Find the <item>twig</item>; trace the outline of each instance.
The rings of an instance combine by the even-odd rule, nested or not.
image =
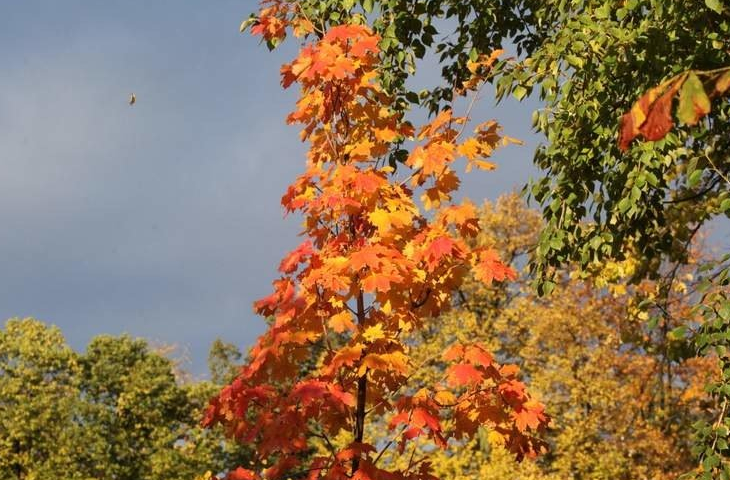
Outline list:
[[[706,152],[705,154],[706,158],[713,168],[714,171],[729,185],[730,185],[730,179],[714,164],[712,160]]]

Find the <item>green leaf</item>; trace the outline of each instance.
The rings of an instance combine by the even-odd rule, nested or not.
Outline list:
[[[730,211],[730,198],[723,200],[720,205],[720,211],[722,212],[726,212]]]
[[[611,4],[607,3],[600,7],[595,9],[595,14],[597,19],[608,19],[610,16],[611,8]]]
[[[539,290],[541,295],[550,295],[554,289],[555,285],[556,284],[550,281],[544,281]]]
[[[688,186],[691,188],[697,185],[701,179],[704,171],[700,168],[701,169],[694,170],[688,178]]]
[[[585,63],[584,59],[581,58],[575,55],[568,54],[565,57],[568,63],[573,67],[577,68],[581,68],[583,67]]]
[[[722,0],[705,0],[705,3],[707,7],[711,9],[717,13],[722,13],[723,11],[723,4]]]
[[[694,72],[691,72],[682,86],[680,94],[679,104],[677,112],[678,119],[684,124],[692,126],[697,124],[699,120],[710,112],[710,101],[705,91],[703,84]]]
[[[618,206],[619,212],[623,214],[630,208],[632,204],[630,199],[626,197],[619,201]]]
[[[373,0],[363,0],[362,3],[363,9],[364,9],[366,13],[371,13],[373,9]]]
[[[282,39],[274,37],[275,38],[271,38],[271,40],[267,41],[266,44],[267,48],[271,51],[277,48],[280,43],[281,43]]]
[[[688,163],[686,169],[686,173],[687,175],[691,175],[695,170],[697,166],[698,161],[698,157],[694,156],[693,156]]]
[[[680,326],[670,331],[667,335],[667,337],[671,340],[679,340],[684,339],[687,331],[687,326]]]
[[[630,197],[632,202],[635,203],[641,196],[641,190],[637,186],[633,186],[635,187],[632,187]]]
[[[730,321],[730,301],[723,303],[718,310],[718,314],[723,320]]]
[[[708,456],[707,456],[702,463],[703,467],[706,471],[710,471],[715,467],[719,465],[720,461],[719,457],[717,455],[713,454]]]
[[[514,88],[514,89],[512,93],[513,95],[518,101],[523,99],[527,93],[527,89],[520,85],[519,85]]]
[[[251,26],[256,23],[258,19],[252,15],[241,23],[239,29],[241,33],[244,33],[246,29],[247,29]]]
[[[405,96],[408,101],[413,104],[418,104],[419,102],[419,96],[416,92],[410,91],[408,91]]]

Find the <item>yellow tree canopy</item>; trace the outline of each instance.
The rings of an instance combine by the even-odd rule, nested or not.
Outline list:
[[[659,294],[660,282],[647,282],[634,286],[626,283],[634,264],[629,261],[594,266],[593,278],[584,283],[565,271],[565,280],[548,299],[536,297],[525,274],[509,285],[486,286],[478,281],[467,281],[461,289],[458,306],[410,338],[410,356],[421,368],[413,374],[423,382],[445,375],[439,353],[455,341],[481,342],[501,360],[519,364],[522,379],[529,382],[536,397],[546,405],[553,420],[547,437],[552,453],[536,461],[517,463],[502,447],[503,439],[497,432],[484,429],[479,437],[454,450],[432,452],[431,460],[438,476],[455,480],[522,479],[526,480],[605,479],[672,479],[696,466],[685,431],[711,407],[702,387],[717,373],[714,359],[702,358],[681,359],[681,342],[671,336],[673,318],[689,314],[678,287],[674,301],[666,304],[672,312],[650,328],[646,316],[637,306],[637,298]],[[540,230],[540,213],[529,210],[515,194],[484,205],[480,216],[481,232],[477,242],[509,256],[503,259],[519,267],[521,256],[535,244]],[[394,457],[387,460],[397,463],[404,459]]]

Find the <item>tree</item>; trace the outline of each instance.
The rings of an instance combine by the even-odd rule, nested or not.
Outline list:
[[[274,282],[274,294],[255,303],[257,313],[274,319],[268,331],[259,338],[239,376],[212,401],[205,424],[223,424],[239,441],[255,444],[259,464],[253,469],[238,468],[227,476],[232,479],[257,479],[261,470],[267,479],[306,476],[312,479],[431,478],[429,457],[411,458],[403,468],[388,470],[377,464],[391,446],[402,452],[411,441],[420,438],[445,449],[449,440],[471,438],[483,426],[503,437],[506,447],[519,458],[540,452],[544,444],[535,436],[549,423],[543,406],[528,395],[514,365],[500,365],[478,342],[455,343],[441,353],[446,370],[445,378],[425,383],[413,381],[418,367],[410,360],[404,335],[423,328],[451,306],[452,295],[470,271],[485,284],[515,276],[494,250],[475,246],[461,239],[478,234],[475,207],[468,201],[458,204],[451,200],[460,182],[452,166],[457,157],[466,157],[467,168],[494,168],[485,158],[504,140],[495,122],[479,124],[472,135],[463,139],[468,119],[445,110],[416,132],[381,86],[378,43],[382,40],[360,21],[321,29],[291,2],[268,1],[250,26],[272,46],[283,38],[287,28],[310,38],[294,61],[281,69],[284,88],[298,82],[302,95],[287,121],[303,125],[302,139],[310,142],[306,172],[289,187],[281,202],[286,210],[303,214],[305,241],[280,262],[282,277]],[[389,426],[394,438],[383,446],[373,443],[373,426],[368,417],[391,412]],[[311,449],[314,437],[329,445],[327,453],[302,466],[301,455]],[[336,448],[331,439],[344,431],[349,438],[345,448]],[[302,360],[317,357],[316,369],[302,369]],[[485,68],[495,59],[492,54],[481,60]],[[392,164],[400,158],[403,166],[396,172]],[[426,212],[422,212],[414,197],[417,193]]]
[[[145,341],[123,337],[99,336],[92,340],[82,361],[84,370],[82,387],[89,406],[88,419],[107,440],[105,455],[94,463],[104,470],[94,476],[125,479],[142,478],[148,476],[153,452],[163,445],[170,447],[178,439],[180,427],[179,420],[188,417],[189,407],[185,393],[178,386],[173,375],[171,361],[150,352]]]
[[[76,479],[87,478],[85,473],[77,470],[75,461],[86,454],[85,445],[89,445],[89,434],[75,421],[83,409],[79,397],[79,367],[77,355],[67,346],[59,330],[28,320],[13,319],[7,322],[4,330],[0,330],[0,478],[35,479],[48,472],[65,472],[67,478]]]
[[[175,362],[152,350],[144,340],[134,340],[128,337],[99,336],[92,339],[85,354],[78,354],[68,347],[59,329],[29,318],[9,320],[0,334],[0,478],[29,480],[46,477],[49,472],[63,472],[62,477],[72,479],[108,478],[136,480],[189,479],[206,470],[217,473],[232,462],[247,462],[249,457],[245,448],[225,441],[220,430],[204,430],[198,424],[208,400],[221,386],[207,382],[181,384],[175,379]]]
[[[220,339],[216,339],[213,343],[209,352],[208,361],[208,366],[211,373],[211,380],[213,384],[220,385],[224,385],[229,383],[234,379],[238,372],[243,361],[243,355],[237,347]]]

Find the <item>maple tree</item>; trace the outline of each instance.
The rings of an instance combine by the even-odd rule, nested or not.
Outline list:
[[[516,457],[534,456],[546,447],[537,435],[550,423],[542,404],[532,399],[519,379],[517,366],[500,364],[480,343],[456,342],[438,355],[446,370],[440,379],[422,383],[413,381],[419,366],[411,361],[406,336],[428,324],[451,307],[453,294],[469,273],[486,283],[513,278],[516,273],[501,261],[497,252],[463,240],[479,233],[476,207],[467,200],[457,203],[452,198],[460,184],[453,163],[463,156],[469,168],[494,169],[486,159],[495,147],[511,142],[493,121],[477,125],[466,139],[468,117],[456,116],[447,108],[417,131],[379,83],[379,37],[365,25],[353,23],[319,29],[291,2],[268,0],[250,27],[270,44],[279,42],[289,28],[308,39],[295,60],[281,68],[283,87],[299,84],[302,95],[287,122],[302,125],[301,139],[309,141],[306,172],[296,179],[281,199],[284,209],[304,216],[304,242],[282,260],[272,294],[254,303],[256,312],[273,320],[267,332],[258,339],[239,375],[212,400],[204,421],[205,425],[222,424],[238,441],[255,444],[258,465],[251,469],[240,467],[227,474],[229,479],[285,478],[298,475],[313,479],[433,479],[427,454],[394,470],[378,464],[389,448],[402,452],[414,441],[426,439],[438,448],[475,435],[482,426],[496,432]],[[383,445],[375,442],[368,418],[392,413],[388,426],[394,438]],[[326,445],[325,454],[303,459],[316,438]],[[345,431],[349,439],[343,447],[335,447],[332,440]],[[390,163],[399,154],[404,166],[396,171]],[[302,362],[315,357],[317,365],[302,370]]]

